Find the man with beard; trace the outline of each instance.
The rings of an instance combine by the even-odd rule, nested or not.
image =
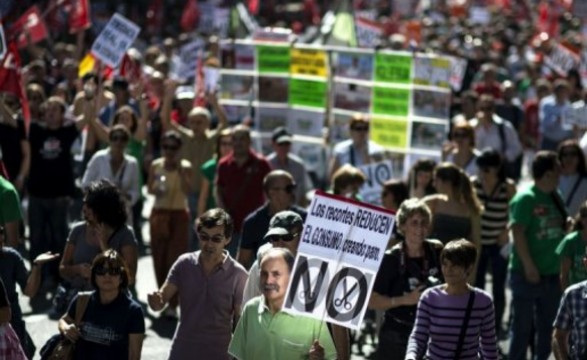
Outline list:
[[[297,316],[281,311],[284,301],[295,257],[290,251],[284,248],[273,248],[265,253],[260,261],[261,270],[260,285],[263,295],[253,299],[246,304],[241,318],[236,328],[228,350],[231,355],[239,360],[274,359],[285,360],[307,358],[311,360],[332,359],[337,358],[334,345],[326,324],[314,319],[303,316]]]
[[[216,208],[206,212],[196,220],[195,228],[199,238],[201,250],[180,256],[171,269],[166,280],[161,289],[148,295],[149,306],[156,311],[162,310],[167,302],[177,293],[181,308],[179,324],[174,337],[169,356],[170,360],[191,359],[230,359],[227,351],[233,329],[239,318],[243,291],[247,276],[246,270],[232,258],[224,248],[231,240],[233,229],[233,220],[224,210]]]

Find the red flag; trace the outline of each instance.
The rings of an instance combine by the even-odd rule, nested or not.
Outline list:
[[[30,114],[28,102],[22,81],[22,73],[21,61],[16,42],[12,41],[8,45],[8,50],[0,65],[0,92],[8,92],[13,94],[19,98],[21,105],[26,128],[28,132],[28,129],[30,118]]]
[[[260,9],[260,1],[258,0],[248,0],[248,8],[249,12],[253,15],[257,15]]]
[[[189,32],[196,28],[198,24],[199,16],[200,16],[198,7],[197,0],[188,0],[184,8],[180,22],[180,26],[184,32]]]
[[[195,87],[194,91],[195,93],[194,102],[194,106],[198,106],[205,107],[207,102],[206,97],[206,91],[205,77],[203,67],[203,56],[202,51],[199,52],[197,63],[195,81]]]
[[[120,75],[125,78],[131,83],[136,83],[141,80],[142,73],[140,63],[131,57],[126,53],[123,58],[120,65],[119,70]]]
[[[87,0],[70,0],[71,10],[69,16],[69,21],[70,33],[73,34],[88,29],[91,25],[90,8]]]
[[[26,34],[28,31],[31,43],[36,43],[43,40],[48,37],[48,30],[37,6],[32,6],[17,20],[13,24],[10,29],[10,33],[9,38],[13,38],[18,39],[18,47],[21,48],[26,47],[28,42]]]

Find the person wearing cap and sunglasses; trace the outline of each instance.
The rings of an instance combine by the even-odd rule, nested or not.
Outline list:
[[[227,352],[232,332],[240,317],[243,291],[247,277],[247,271],[232,258],[225,248],[231,240],[234,224],[229,214],[222,209],[216,208],[207,211],[197,219],[194,227],[199,239],[201,250],[184,254],[177,259],[168,274],[165,282],[158,290],[148,294],[148,305],[155,311],[161,311],[173,297],[179,297],[181,306],[180,320],[173,339],[168,359],[173,360],[203,359],[228,360],[229,356]]]
[[[293,176],[294,180],[297,185],[295,193],[296,193],[296,203],[301,206],[305,206],[307,204],[306,197],[306,193],[311,186],[311,181],[302,159],[296,155],[290,152],[293,139],[292,135],[285,127],[278,127],[273,131],[272,138],[273,153],[272,153],[266,157],[273,169],[280,169],[288,172]]]
[[[86,360],[101,359],[115,360],[120,359],[137,360],[141,358],[142,347],[145,334],[144,314],[140,304],[131,298],[126,291],[129,284],[129,277],[128,268],[122,257],[114,249],[109,249],[96,256],[91,267],[91,282],[95,290],[91,294],[79,325],[75,324],[77,302],[80,301],[80,295],[76,296],[70,304],[66,314],[59,321],[58,328],[65,338],[75,343],[72,359],[82,359]]]
[[[295,200],[295,191],[297,185],[290,173],[283,170],[273,170],[263,179],[263,188],[267,199],[266,203],[247,216],[244,222],[241,241],[237,259],[247,269],[254,260],[258,250],[268,240],[264,238],[270,226],[270,221],[272,216],[284,210],[290,210],[300,215],[303,220],[307,214],[306,210],[294,204]]]
[[[350,130],[350,139],[341,142],[335,145],[333,149],[333,154],[329,169],[329,178],[331,179],[333,175],[342,165],[347,164],[357,167],[373,162],[382,161],[385,157],[385,152],[384,148],[369,139],[369,129],[370,127],[368,118],[360,114],[355,114],[350,120],[349,124]]]

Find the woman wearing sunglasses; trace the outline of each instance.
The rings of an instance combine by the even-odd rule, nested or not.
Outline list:
[[[114,250],[108,250],[96,256],[91,268],[91,282],[95,290],[91,293],[89,301],[78,326],[74,324],[77,301],[79,301],[79,297],[74,298],[67,312],[59,321],[59,331],[68,339],[76,344],[73,359],[140,360],[145,331],[144,315],[140,305],[128,295],[126,290],[129,283],[129,276],[128,269],[122,257]]]
[[[476,159],[479,153],[475,148],[475,132],[473,127],[465,121],[455,123],[451,134],[452,139],[448,146],[443,147],[443,161],[452,163],[464,170],[467,175],[472,176],[477,175],[478,169],[476,163]]]
[[[150,218],[151,250],[157,283],[159,287],[163,286],[169,270],[179,256],[189,250],[189,240],[190,218],[188,204],[188,195],[191,191],[193,174],[191,162],[181,158],[180,152],[182,141],[179,133],[174,130],[170,130],[163,135],[162,140],[163,157],[153,161],[149,172],[148,187],[149,193],[155,196],[155,200]],[[177,318],[177,310],[178,301],[176,295],[170,301],[164,315],[168,317]]]
[[[561,193],[564,204],[570,216],[574,217],[578,212],[581,205],[587,198],[587,166],[585,156],[581,148],[578,144],[576,140],[566,140],[559,145],[558,150],[558,157],[561,164],[561,174],[558,188]]]
[[[109,134],[109,144],[108,148],[96,152],[90,161],[82,179],[82,188],[87,189],[90,184],[94,181],[102,179],[107,179],[117,186],[127,203],[128,222],[132,225],[132,213],[131,208],[138,200],[140,196],[139,173],[139,167],[135,158],[129,155],[125,154],[126,148],[130,138],[130,133],[124,125],[118,124],[113,127]]]

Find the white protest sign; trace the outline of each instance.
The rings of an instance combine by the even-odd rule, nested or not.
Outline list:
[[[451,68],[449,81],[452,89],[455,91],[460,91],[461,89],[467,66],[467,60],[462,58],[454,57],[450,57],[451,63]]]
[[[569,70],[573,69],[578,67],[580,60],[579,55],[571,51],[571,50],[560,44],[556,44],[552,49],[550,53],[544,59],[544,63],[560,75],[566,76]]]
[[[194,77],[197,65],[197,62],[199,55],[200,57],[204,48],[204,40],[198,38],[182,46],[179,51],[179,63],[176,69],[176,73],[174,75],[175,78],[183,80],[189,79]]]
[[[381,193],[385,182],[393,178],[393,172],[392,163],[389,159],[388,161],[373,163],[361,166],[359,168],[367,178],[367,179],[361,188],[359,192],[364,202],[376,205],[381,205]]]
[[[5,35],[2,23],[0,23],[0,60],[4,58],[6,54],[7,50]]]
[[[284,306],[284,311],[323,320],[356,330],[360,328],[377,273],[394,226],[395,216],[380,208],[332,195],[319,191],[314,196],[303,230],[294,268],[291,275]]]
[[[94,56],[110,67],[115,68],[119,65],[124,55],[134,42],[140,31],[140,27],[116,12],[111,18],[105,27],[94,42],[91,51]]]
[[[355,21],[357,40],[359,47],[368,48],[373,48],[379,44],[379,41],[383,34],[383,29],[381,25],[374,21],[365,18],[357,17],[356,16]]]
[[[212,92],[217,90],[220,76],[220,71],[218,68],[205,66],[203,69],[205,82],[205,88],[206,92]]]
[[[491,20],[491,15],[489,11],[486,7],[474,6],[473,5],[470,9],[469,16],[470,21],[473,23],[484,25],[488,24]]]
[[[212,33],[215,28],[215,11],[216,7],[214,4],[207,2],[199,2],[198,6],[200,14],[198,25],[198,31],[204,33]]]
[[[564,127],[567,128],[572,129],[574,125],[582,129],[587,128],[587,107],[584,101],[580,100],[571,104],[563,115]]]

